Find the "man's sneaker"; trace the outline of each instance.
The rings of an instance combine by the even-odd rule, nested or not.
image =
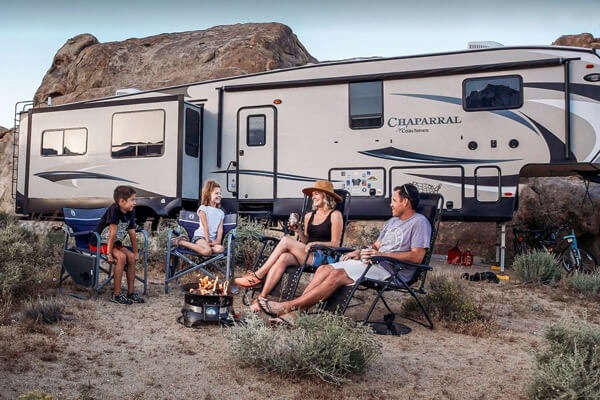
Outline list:
[[[127,295],[127,299],[128,299],[133,303],[145,303],[145,300],[136,293],[132,293]]]
[[[125,295],[121,293],[117,295],[113,294],[110,300],[110,301],[115,303],[120,304],[128,305],[133,304],[133,300],[125,296]]]

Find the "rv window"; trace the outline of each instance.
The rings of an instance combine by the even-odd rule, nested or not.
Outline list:
[[[264,146],[266,143],[266,115],[251,115],[247,117],[247,146]]]
[[[381,81],[367,82],[350,83],[349,87],[350,129],[357,129],[380,128],[383,124],[383,86]]]
[[[86,154],[87,149],[87,130],[83,128],[78,128],[74,129],[68,129],[48,130],[42,132],[42,143],[41,156],[73,156]]]
[[[162,156],[164,149],[165,121],[165,114],[164,110],[145,110],[145,111],[114,113],[112,121],[112,157],[117,158],[138,157]]]
[[[467,111],[477,111],[520,108],[523,103],[522,78],[519,76],[501,76],[481,78],[467,79],[463,81],[463,108]]]
[[[193,157],[198,157],[199,153],[200,122],[200,114],[195,110],[190,108],[186,108],[185,115],[185,151],[186,155]]]

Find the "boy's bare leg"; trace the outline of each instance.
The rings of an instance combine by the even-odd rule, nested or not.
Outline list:
[[[133,252],[126,248],[120,249],[125,253],[127,262],[126,261],[127,268],[126,273],[128,288],[128,294],[134,293],[135,278],[136,272],[136,256]]]
[[[127,255],[120,249],[112,248],[112,255],[116,262],[114,266],[114,289],[113,293],[117,296],[120,294],[121,288],[121,282],[124,268],[127,263]]]

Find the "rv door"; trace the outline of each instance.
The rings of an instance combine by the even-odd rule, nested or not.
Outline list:
[[[196,201],[200,198],[200,194],[202,182],[201,177],[201,159],[200,155],[202,146],[201,136],[202,122],[202,108],[196,107],[185,102],[183,115],[184,121],[184,138],[183,145],[184,149],[182,159],[182,198]]]
[[[238,174],[237,178],[238,190],[238,199],[243,200],[272,200],[275,196],[275,181],[274,177],[276,173],[275,158],[276,131],[275,122],[276,109],[267,105],[262,107],[247,107],[239,109],[237,118],[238,124],[238,151],[237,155],[238,165]]]

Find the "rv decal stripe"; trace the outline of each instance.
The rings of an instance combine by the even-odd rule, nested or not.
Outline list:
[[[564,152],[565,144],[560,140],[550,131],[539,123],[529,117],[536,126],[541,133],[546,142],[548,149],[550,153],[550,162],[560,162],[565,161],[565,157]],[[569,150],[570,159],[576,162],[577,160],[574,154]]]
[[[102,179],[119,181],[133,183],[138,183],[126,179],[108,175],[88,172],[78,171],[52,171],[50,172],[44,172],[33,174],[36,176],[46,179],[50,181],[55,182],[66,180],[77,179]]]
[[[571,94],[575,94],[584,97],[595,100],[596,101],[600,101],[600,91],[597,90],[597,86],[589,84],[573,83],[569,83],[569,89]],[[523,83],[523,87],[529,87],[550,90],[564,92],[564,83],[546,82],[533,82],[529,83]]]
[[[417,94],[405,93],[390,93],[393,95],[404,96],[424,99],[442,102],[462,106],[462,99],[454,97],[434,95]],[[527,127],[529,129],[534,131],[538,136],[539,134],[531,124],[531,123],[522,117],[518,114],[514,112],[506,110],[499,110],[493,111],[487,111],[503,117],[508,118]]]
[[[240,169],[237,174],[244,175],[262,176],[269,177],[273,177],[277,176],[277,180],[278,179],[307,182],[313,182],[317,180],[328,180],[329,178],[316,177],[296,175],[291,174],[281,173],[280,172],[276,174],[272,171],[248,170]],[[224,170],[219,171],[212,171],[212,173],[224,174],[228,172]]]
[[[407,151],[392,147],[386,147],[386,148],[361,151],[359,153],[369,156],[398,161],[402,161],[416,163],[439,164],[454,164],[458,163],[469,164],[487,163],[494,162],[505,162],[514,161],[518,159],[474,159],[458,158],[437,156],[417,153]]]
[[[487,186],[498,187],[498,177],[478,177],[477,179],[474,177],[452,176],[447,176],[413,173],[406,173],[406,175],[450,183],[470,185],[474,186],[476,182],[478,186]],[[513,186],[517,184],[519,179],[519,175],[504,175],[500,177],[500,182],[501,186]]]

